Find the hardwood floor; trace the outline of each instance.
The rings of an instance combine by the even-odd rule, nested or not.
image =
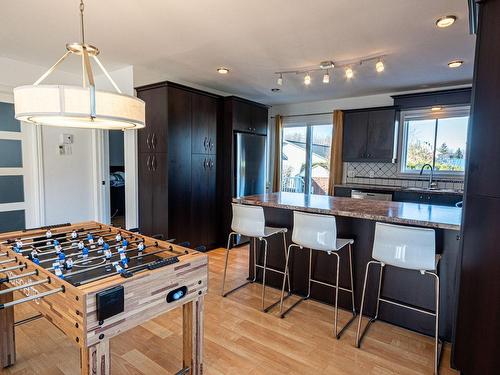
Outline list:
[[[433,339],[379,321],[374,324],[365,338],[361,349],[354,348],[355,324],[350,327],[340,340],[335,340],[332,334],[333,309],[313,301],[305,301],[283,320],[277,317],[277,308],[271,313],[265,314],[260,311],[260,285],[250,285],[225,298],[219,296],[224,262],[224,249],[218,249],[209,253],[210,282],[205,311],[205,374],[212,374],[432,374],[433,362]],[[182,349],[181,309],[177,309],[113,338],[111,342],[113,375],[150,374],[159,375],[176,373],[181,367]],[[46,375],[79,374],[79,352],[77,346],[44,318],[16,327],[17,362],[15,366],[0,371],[2,375],[25,375],[29,374]],[[247,273],[248,253],[246,247],[232,250],[228,275],[228,288],[243,281]],[[449,368],[450,346],[446,345],[441,363],[441,374],[459,374]],[[34,310],[23,304],[16,311],[16,321],[32,315]],[[279,295],[277,291],[268,288],[269,301]],[[351,315],[345,311],[340,311],[341,324]]]

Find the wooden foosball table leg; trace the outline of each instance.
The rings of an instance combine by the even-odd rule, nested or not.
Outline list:
[[[16,359],[15,346],[14,316],[14,307],[3,309],[0,310],[0,369],[13,365]],[[1,304],[13,301],[13,292],[0,295],[0,304]],[[0,284],[0,290],[5,289],[6,285]]]
[[[197,299],[184,305],[183,306],[183,369],[190,368],[189,374],[194,375],[203,375],[203,318],[204,296],[201,296]]]
[[[110,375],[110,351],[109,340],[104,340],[99,343],[81,350],[81,375]]]

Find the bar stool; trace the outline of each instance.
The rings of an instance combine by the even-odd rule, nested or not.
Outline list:
[[[335,289],[334,335],[338,339],[344,331],[354,320],[356,316],[353,287],[352,250],[353,239],[341,239],[337,238],[337,233],[336,220],[335,216],[314,214],[300,212],[294,211],[294,225],[292,235],[292,243],[288,248],[285,264],[285,272],[288,272],[288,264],[290,256],[290,251],[294,246],[301,249],[309,247],[309,264],[308,287],[307,295],[296,302],[283,313],[283,300],[285,284],[285,276],[283,280],[282,293],[280,307],[281,319],[296,306],[303,301],[309,298],[311,293],[311,283],[315,283],[330,287]],[[312,260],[312,250],[325,252],[329,255],[335,255],[336,259],[336,273],[335,284],[331,284],[313,279]],[[340,289],[351,294],[352,310],[352,317],[338,333],[337,329],[338,315],[338,295]],[[340,258],[339,251],[346,247],[348,248],[349,257],[350,279],[350,290],[339,286],[340,264]]]
[[[289,276],[287,272],[267,267],[267,253],[268,247],[267,238],[279,234],[283,235],[284,253],[286,258],[286,236],[287,228],[277,228],[265,226],[265,220],[263,207],[238,204],[232,203],[232,209],[233,215],[231,227],[232,231],[228,237],[228,242],[225,257],[225,263],[221,295],[224,297],[247,285],[256,281],[257,272],[257,268],[263,269],[262,286],[262,309],[265,313],[278,304],[280,300],[277,301],[265,308],[266,274],[267,270],[283,275],[287,275],[288,285],[288,295],[291,295],[291,290]],[[224,291],[227,268],[232,236],[239,234],[253,239],[254,276],[252,280],[248,281],[237,287],[227,292]],[[264,242],[264,260],[263,265],[257,264],[257,254],[256,250],[257,240]]]
[[[440,358],[442,344],[439,338],[439,277],[437,273],[437,268],[440,256],[435,254],[435,231],[432,229],[412,227],[382,223],[376,223],[374,242],[372,253],[372,260],[367,263],[366,268],[356,339],[356,345],[359,349],[362,340],[370,325],[378,319],[380,301],[405,308],[435,317],[435,338],[434,373],[437,375]],[[435,299],[436,309],[434,313],[380,297],[381,292],[382,278],[385,265],[389,265],[405,269],[418,271],[423,275],[430,275],[435,278]],[[377,264],[381,266],[378,284],[377,300],[375,316],[369,320],[360,336],[362,316],[364,304],[368,272],[371,264]]]

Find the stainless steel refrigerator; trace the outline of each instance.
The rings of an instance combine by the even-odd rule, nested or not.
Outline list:
[[[234,176],[235,196],[239,197],[258,194],[264,194],[266,190],[266,136],[238,132],[234,132],[235,142],[235,171]],[[248,241],[248,238],[242,236],[236,240],[236,244],[241,244]]]

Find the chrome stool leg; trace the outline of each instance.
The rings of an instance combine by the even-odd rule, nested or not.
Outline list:
[[[231,243],[231,239],[233,235],[237,235],[237,233],[233,232],[231,232],[228,237],[228,241],[226,250],[225,259],[225,264],[222,284],[221,293],[221,297],[225,297],[230,294],[254,281],[255,281],[256,276],[256,272],[254,271],[254,277],[253,280],[249,280],[246,282],[234,288],[227,292],[224,291],[225,283],[227,272],[228,261]],[[255,270],[256,270],[255,265],[256,261],[255,256],[255,246],[254,248],[254,270]]]
[[[312,267],[312,249],[309,249],[309,266],[308,287],[308,292],[306,296],[302,297],[286,310],[287,311],[282,312],[283,305],[282,307],[281,305],[280,317],[283,318],[294,308],[299,304],[305,300],[309,299],[311,293],[311,289]],[[298,245],[293,244],[289,246],[288,254],[289,253],[290,253],[291,248],[294,247],[302,248],[302,247]],[[283,288],[284,290],[284,286],[283,284]]]
[[[288,270],[287,255],[286,235],[286,234],[287,233],[283,232],[283,243],[284,247],[285,263],[286,263],[285,268],[285,274],[287,278],[288,286],[288,293],[290,296],[291,292],[290,273],[286,270]]]
[[[380,262],[372,260],[373,261],[368,262],[366,268],[363,288],[362,297],[359,316],[356,337],[356,347],[360,348],[360,344],[362,339],[366,333],[371,323],[377,319],[378,315],[380,296],[381,283],[383,270],[383,264]],[[381,267],[380,272],[378,293],[377,300],[377,305],[375,317],[369,320],[361,335],[360,334],[361,327],[362,321],[366,290],[367,280],[369,270],[371,264],[379,264]]]
[[[434,374],[437,375],[439,372],[439,366],[441,357],[442,347],[443,346],[441,341],[439,338],[439,310],[440,288],[440,278],[436,273],[427,271],[424,273],[431,275],[435,278],[435,302],[436,306],[435,315],[435,341],[434,364]]]
[[[265,301],[266,281],[266,277],[267,257],[267,252],[268,244],[266,239],[262,238],[263,239],[259,239],[264,242],[264,255],[263,268],[262,287],[262,311],[265,311]]]

